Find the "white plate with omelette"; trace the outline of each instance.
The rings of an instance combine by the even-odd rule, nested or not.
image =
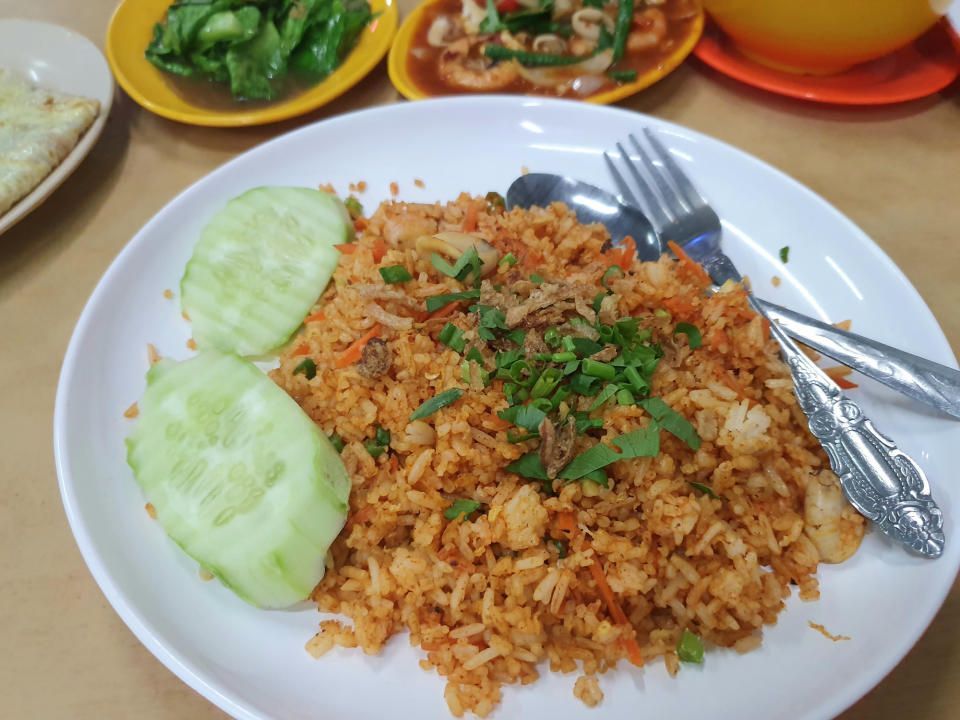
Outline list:
[[[99,49],[82,35],[57,25],[29,20],[1,19],[0,24],[0,233],[4,232],[36,207],[72,173],[96,142],[104,126],[112,103],[114,86],[108,65]]]

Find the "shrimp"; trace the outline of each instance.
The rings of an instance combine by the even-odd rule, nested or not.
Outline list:
[[[651,49],[656,47],[663,41],[667,34],[667,19],[662,10],[654,8],[649,8],[634,15],[631,30],[627,38],[626,45],[627,51],[636,52]]]
[[[857,513],[844,496],[837,477],[831,472],[825,470],[815,477],[810,478],[806,489],[805,500],[805,533],[819,551],[821,562],[832,563],[843,562],[854,554],[859,547],[865,533],[865,519]]]
[[[505,62],[495,63],[483,55],[482,48],[488,40],[483,37],[463,37],[450,44],[439,56],[439,73],[444,82],[449,85],[469,90],[482,91],[503,89],[519,77],[515,62]]]

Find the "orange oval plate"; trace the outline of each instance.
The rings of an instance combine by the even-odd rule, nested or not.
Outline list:
[[[818,102],[851,105],[875,105],[901,102],[921,98],[939,91],[955,80],[960,72],[960,48],[951,41],[949,26],[945,19],[911,44],[879,59],[858,65],[842,73],[826,76],[799,75],[784,72],[756,63],[739,52],[729,38],[711,22],[693,52],[696,57],[711,67],[744,83],[783,95]]]
[[[363,32],[358,43],[334,72],[313,87],[287,100],[249,107],[239,102],[236,110],[225,111],[207,108],[187,101],[173,89],[167,74],[146,60],[143,53],[153,37],[153,25],[162,19],[172,0],[125,0],[115,11],[107,29],[106,44],[106,58],[119,84],[138,104],[159,115],[188,124],[223,127],[256,125],[279,121],[303,114],[323,105],[348,90],[368,74],[385,55],[397,28],[398,14],[395,0],[370,0],[372,12],[379,14]]]
[[[388,61],[388,73],[396,89],[407,99],[417,100],[435,96],[418,86],[408,71],[407,62],[408,54],[413,42],[414,35],[426,10],[442,0],[425,0],[405,19],[390,50]],[[585,98],[584,102],[599,104],[609,104],[634,94],[658,81],[674,70],[690,54],[700,38],[704,27],[704,15],[702,11],[695,19],[690,33],[671,55],[666,58],[659,66],[641,75],[635,81],[605,92]],[[452,94],[475,94],[473,93],[449,93]]]

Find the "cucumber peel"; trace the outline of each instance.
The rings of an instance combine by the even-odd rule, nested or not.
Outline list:
[[[232,354],[206,350],[184,363],[164,359],[150,369],[135,428],[127,441],[127,461],[165,531],[181,548],[244,600],[258,607],[283,608],[305,599],[324,575],[326,551],[345,524],[351,479],[335,449],[293,399],[249,362]]]
[[[205,226],[181,281],[182,309],[192,322],[193,336],[199,349],[214,349],[246,356],[263,354],[283,344],[300,325],[325,288],[339,261],[340,252],[333,246],[351,241],[354,229],[346,209],[334,195],[303,187],[261,187],[249,191],[230,201]]]

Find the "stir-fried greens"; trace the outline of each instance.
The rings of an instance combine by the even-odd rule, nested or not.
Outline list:
[[[228,84],[234,100],[274,100],[281,94],[284,79],[291,73],[314,84],[332,73],[356,44],[360,33],[373,16],[367,0],[179,0],[168,8],[165,20],[154,25],[154,36],[145,53],[146,58],[159,68],[177,75]]]

